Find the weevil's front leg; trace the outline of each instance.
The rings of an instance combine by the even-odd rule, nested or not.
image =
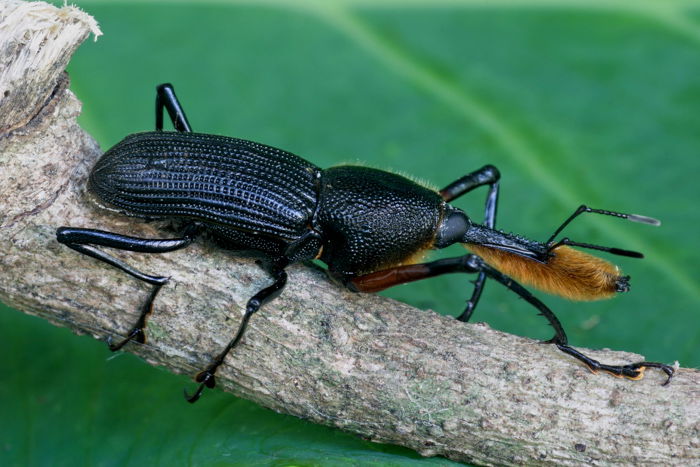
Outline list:
[[[497,168],[491,165],[487,165],[465,176],[450,184],[439,192],[445,201],[449,202],[481,186],[488,185],[489,189],[485,204],[484,226],[494,229],[495,225],[499,188],[500,173]],[[464,311],[457,319],[466,322],[470,319],[482,294],[486,279],[486,274],[480,271],[474,283],[474,289],[471,297],[468,301]]]
[[[645,361],[626,365],[610,365],[604,364],[587,356],[575,349],[567,345],[555,343],[561,351],[568,354],[581,361],[588,366],[591,371],[595,373],[599,370],[605,371],[617,377],[635,380],[642,379],[646,368],[656,368],[662,370],[667,376],[667,380],[661,385],[665,386],[669,384],[674,374],[674,368],[668,365],[656,362],[649,362]]]
[[[546,343],[554,343],[558,349],[584,363],[593,372],[600,370],[610,373],[614,376],[637,380],[643,378],[645,368],[657,368],[666,373],[667,378],[663,385],[668,385],[674,373],[673,367],[662,363],[645,361],[626,365],[610,365],[601,363],[576,350],[568,345],[568,340],[559,320],[548,307],[518,283],[489,266],[479,257],[475,255],[469,255],[467,262],[470,268],[479,269],[485,272],[488,276],[504,285],[539,310],[540,314],[546,318],[555,330],[555,336]]]
[[[113,266],[134,277],[153,286],[147,300],[141,308],[139,319],[127,334],[126,338],[116,343],[109,342],[109,346],[112,351],[118,350],[131,340],[135,340],[141,343],[145,342],[145,328],[147,320],[153,309],[153,303],[162,286],[169,281],[169,277],[150,275],[142,272],[119,259],[97,248],[99,246],[144,253],[161,253],[173,251],[184,248],[191,244],[202,231],[202,227],[195,223],[187,226],[181,238],[165,239],[148,239],[123,235],[101,230],[81,228],[61,227],[57,230],[57,240],[74,250]]]
[[[487,197],[485,223],[495,220],[498,191],[498,182],[500,179],[500,173],[496,167],[492,165],[487,165],[479,169],[466,175],[451,183],[439,191],[440,194],[445,201],[449,202],[481,186],[489,185],[490,189]]]
[[[247,303],[245,311],[240,325],[234,337],[223,350],[212,361],[208,367],[196,375],[195,379],[200,385],[194,394],[190,395],[185,390],[185,397],[189,403],[194,403],[199,399],[205,387],[211,388],[215,387],[216,383],[215,374],[217,370],[223,363],[229,352],[238,345],[242,338],[252,315],[258,311],[260,307],[280,294],[287,281],[287,274],[284,269],[288,263],[285,259],[273,266],[270,272],[274,279],[274,283],[255,294]]]
[[[555,330],[555,335],[549,342],[567,345],[567,337],[559,321],[553,312],[521,285],[489,266],[479,257],[475,255],[467,255],[459,257],[442,259],[431,262],[396,267],[360,276],[345,279],[344,281],[351,290],[361,292],[377,292],[392,286],[424,279],[450,273],[482,273],[498,281],[515,292],[538,309],[542,315],[546,318]]]
[[[446,258],[426,263],[422,263],[400,266],[378,271],[360,276],[343,276],[339,277],[340,281],[344,283],[350,290],[357,292],[375,293],[393,286],[451,273],[470,272],[478,272],[476,271],[465,271],[464,257],[457,257],[455,258]]]
[[[641,379],[646,368],[657,368],[665,372],[668,377],[664,385],[668,384],[674,372],[673,367],[658,362],[642,362],[626,365],[608,365],[599,362],[574,349],[568,345],[568,339],[560,322],[554,313],[543,303],[517,282],[488,265],[478,255],[467,255],[462,257],[443,259],[431,262],[397,267],[360,276],[342,278],[351,290],[362,292],[376,292],[392,286],[449,273],[483,273],[490,278],[495,280],[514,292],[537,309],[540,315],[544,316],[555,331],[554,337],[546,342],[554,344],[562,351],[586,364],[592,371],[603,370],[615,376],[636,380]]]

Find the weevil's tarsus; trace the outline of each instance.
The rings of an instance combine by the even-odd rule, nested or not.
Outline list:
[[[147,324],[148,317],[153,313],[153,304],[156,297],[164,284],[153,285],[149,296],[146,301],[142,306],[139,318],[136,323],[127,334],[127,337],[116,343],[112,343],[112,337],[110,336],[107,341],[110,350],[114,352],[119,350],[129,342],[133,340],[141,344],[146,343],[146,337],[145,328]]]
[[[668,385],[673,377],[675,371],[674,367],[662,363],[645,361],[624,365],[609,365],[601,363],[596,360],[589,357],[577,350],[565,344],[555,343],[561,351],[570,355],[582,362],[593,372],[604,371],[614,376],[634,380],[640,380],[644,377],[644,373],[647,368],[655,368],[664,372],[667,377],[662,386]]]

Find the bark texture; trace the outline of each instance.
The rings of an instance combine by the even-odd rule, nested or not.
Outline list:
[[[487,465],[700,464],[700,371],[680,368],[670,386],[662,388],[663,374],[651,370],[641,382],[597,376],[551,346],[495,331],[481,324],[466,324],[377,296],[352,294],[329,282],[321,272],[302,265],[290,267],[289,285],[281,296],[254,316],[242,344],[231,354],[218,374],[219,387],[272,409],[350,431],[373,440],[407,446],[424,454]],[[123,334],[133,324],[148,288],[116,270],[56,243],[55,230],[60,225],[83,226],[148,237],[164,236],[155,226],[97,210],[88,202],[84,189],[88,171],[100,153],[97,143],[75,123],[81,105],[67,87],[67,78],[62,72],[72,53],[91,31],[99,34],[93,19],[75,9],[7,1],[0,7],[0,261],[0,300],[16,308],[99,339]],[[161,292],[148,327],[148,345],[127,345],[126,350],[178,373],[196,374],[227,342],[238,325],[247,299],[271,280],[253,262],[200,241],[186,250],[158,255],[120,254],[142,271],[172,275],[172,280]],[[604,350],[590,355],[610,363],[638,361],[642,356]]]

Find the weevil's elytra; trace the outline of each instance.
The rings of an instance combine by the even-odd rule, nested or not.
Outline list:
[[[130,214],[149,218],[182,217],[245,231],[254,231],[283,239],[291,240],[303,235],[318,198],[315,176],[316,167],[293,154],[244,140],[193,133],[151,132],[131,135],[112,148],[98,161],[89,178],[89,189],[97,194],[106,202]]]
[[[627,365],[606,365],[590,358],[569,346],[566,334],[553,312],[518,282],[575,300],[602,299],[629,290],[629,278],[611,263],[570,247],[593,249],[630,257],[642,257],[641,253],[557,238],[564,228],[582,213],[597,213],[658,226],[656,219],[581,206],[543,243],[495,229],[500,172],[489,164],[436,191],[400,175],[366,167],[346,165],[322,169],[287,151],[241,139],[193,132],[171,84],[157,86],[156,107],[156,131],[130,135],[103,154],[90,174],[88,189],[100,204],[137,218],[178,220],[185,225],[180,238],[146,239],[92,229],[61,227],[57,230],[57,240],[77,251],[111,265],[153,286],[138,320],[125,339],[109,347],[115,351],[132,340],[144,342],[146,321],[168,277],[147,274],[100,250],[100,246],[147,253],[160,253],[185,248],[206,230],[230,249],[255,251],[263,256],[273,282],[249,299],[240,327],[231,341],[195,379],[201,385],[188,401],[196,402],[205,387],[214,387],[216,370],[240,340],[252,315],[282,291],[288,278],[285,269],[289,264],[315,258],[327,263],[330,275],[355,292],[374,292],[396,285],[449,273],[477,274],[472,295],[459,319],[467,322],[475,309],[487,278],[497,281],[534,306],[556,331],[550,342],[594,371],[602,370],[619,377],[640,380],[646,368],[657,368],[667,373],[666,385],[673,375],[673,367],[655,362],[640,362]],[[483,224],[478,224],[450,202],[482,185],[488,187]],[[474,253],[430,262],[420,262],[425,252],[457,243],[467,246]],[[177,132],[163,131],[163,110],[167,111]]]

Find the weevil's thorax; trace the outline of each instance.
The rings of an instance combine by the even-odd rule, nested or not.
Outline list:
[[[355,166],[340,166],[324,170],[321,181],[320,205],[315,222],[323,233],[324,243],[321,260],[328,264],[331,271],[343,275],[361,274],[411,262],[421,252],[432,247],[445,204],[438,193],[400,175],[371,168]]]

